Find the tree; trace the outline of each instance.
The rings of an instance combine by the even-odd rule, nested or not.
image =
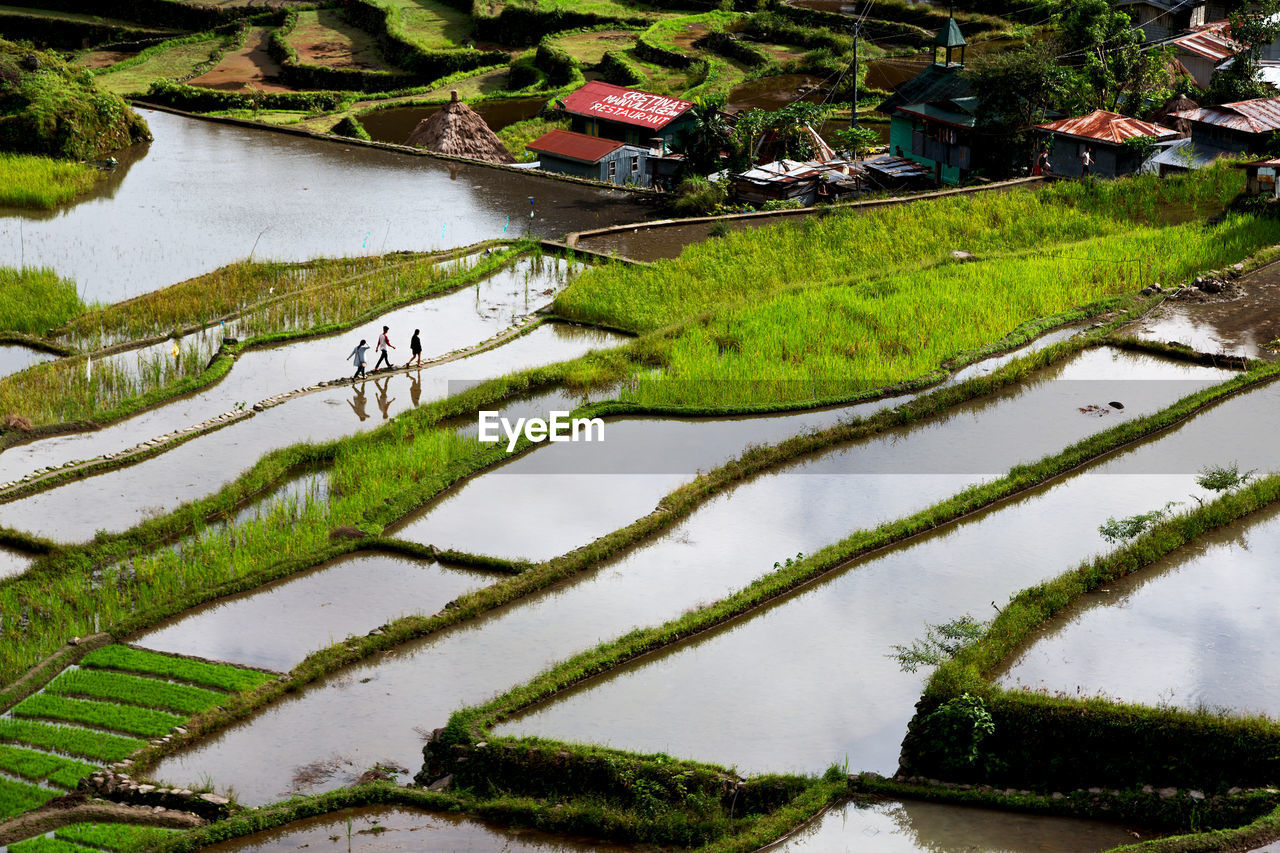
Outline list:
[[[1133,26],[1127,14],[1114,8],[1108,0],[1075,0],[1057,18],[1063,40],[1062,58],[1079,68],[1087,83],[1085,98],[1089,106],[1118,112],[1127,109],[1134,113],[1141,112],[1146,98],[1168,88],[1170,82],[1167,68],[1170,56],[1168,49],[1145,49],[1143,30]]]
[[[1229,65],[1216,71],[1211,79],[1208,95],[1211,103],[1227,103],[1267,96],[1271,93],[1266,85],[1258,78],[1262,49],[1280,37],[1280,0],[1259,0],[1246,8],[1242,7],[1228,15],[1229,36],[1242,47]]]
[[[1033,126],[1045,121],[1047,110],[1066,109],[1077,99],[1083,84],[1079,74],[1058,63],[1053,45],[1034,42],[1020,50],[1000,52],[980,56],[969,68],[971,93],[978,98],[979,105],[976,117],[976,129],[987,143],[982,148],[992,170],[1000,174],[1029,161],[1033,141]]]
[[[720,170],[722,154],[731,149],[734,141],[733,129],[722,109],[725,102],[723,98],[699,98],[688,112],[691,119],[678,150],[685,158],[685,174],[705,175]]]
[[[832,110],[831,106],[802,102],[794,102],[778,110],[771,112],[751,110],[738,116],[735,129],[735,138],[740,161],[734,168],[741,168],[754,163],[770,162],[780,159],[808,160],[817,155],[808,128],[818,128]]]
[[[832,134],[832,141],[843,150],[850,152],[855,159],[860,152],[879,142],[879,135],[874,129],[860,125],[853,125],[846,129],[837,131]]]

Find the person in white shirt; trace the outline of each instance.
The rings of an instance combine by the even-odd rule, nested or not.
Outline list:
[[[388,369],[393,368],[389,358],[389,350],[396,348],[390,344],[388,335],[389,327],[384,325],[381,335],[378,337],[375,348],[379,353],[378,361],[375,364],[374,370],[375,372],[385,363]]]

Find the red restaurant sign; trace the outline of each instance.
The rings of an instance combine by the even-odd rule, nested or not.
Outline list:
[[[661,129],[692,106],[692,102],[628,89],[597,81],[593,81],[564,99],[567,112],[655,129]]]

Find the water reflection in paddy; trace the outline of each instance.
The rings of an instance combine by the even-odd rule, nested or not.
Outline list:
[[[301,849],[337,853],[392,853],[396,851],[452,851],[470,853],[550,853],[555,850],[570,853],[610,853],[634,849],[627,846],[547,834],[534,830],[508,828],[457,815],[382,806],[344,810],[328,815],[293,822],[279,828],[204,848],[207,853],[293,853]]]
[[[472,286],[397,309],[353,329],[325,337],[307,339],[275,347],[250,350],[237,358],[228,376],[211,387],[95,431],[56,436],[7,449],[0,456],[0,482],[12,480],[37,469],[124,450],[140,442],[230,411],[239,403],[252,404],[273,395],[352,373],[351,362],[344,360],[360,337],[373,343],[384,324],[391,327],[394,363],[399,367],[409,360],[409,341],[414,329],[420,329],[425,358],[439,357],[457,349],[481,343],[544,304],[551,297],[544,292],[562,287],[567,266],[556,259],[521,260]],[[165,342],[149,349],[167,358],[172,344]],[[115,356],[123,361],[138,360],[137,350]],[[216,327],[205,335],[221,336]],[[376,354],[369,350],[370,368]],[[565,330],[564,335],[585,335]]]
[[[1029,647],[1017,653],[999,679],[1002,684],[1065,693],[1072,696],[1100,694],[1128,702],[1189,708],[1206,707],[1280,717],[1280,693],[1272,681],[1257,674],[1277,671],[1280,655],[1273,642],[1274,604],[1280,597],[1280,507],[1274,507],[1218,532],[1206,535],[1152,566],[1090,594],[1056,617]]]
[[[177,282],[245,258],[291,260],[461,246],[496,237],[535,234],[556,238],[568,232],[643,219],[647,208],[625,192],[542,179],[528,175],[235,126],[143,110],[156,139],[109,191],[51,213],[0,208],[0,265],[48,266],[75,282],[85,301],[113,302]],[[536,199],[531,219],[529,197]]]
[[[0,545],[0,578],[16,575],[26,571],[35,559],[34,555]]]
[[[54,354],[17,344],[0,344],[0,377],[16,373],[33,365],[58,358]]]
[[[504,732],[583,740],[647,752],[660,751],[729,764],[751,771],[818,771],[847,757],[851,767],[892,774],[898,763],[898,748],[926,674],[904,673],[890,656],[893,645],[910,645],[926,628],[967,614],[984,621],[1015,592],[1067,570],[1108,547],[1096,529],[1109,516],[1123,517],[1207,493],[1194,483],[1198,469],[1223,457],[1218,437],[1232,431],[1231,454],[1265,469],[1280,468],[1280,452],[1261,427],[1280,400],[1280,384],[1274,384],[1229,400],[1159,437],[957,524],[857,563],[834,577],[743,622],[733,623],[694,644],[679,647],[583,688],[499,728]]]
[[[1097,821],[1031,815],[919,801],[887,801],[868,803],[850,801],[831,809],[819,819],[779,845],[764,848],[772,853],[829,853],[873,850],[877,853],[1091,853],[1140,840],[1138,834],[1117,825]]]
[[[383,554],[358,554],[347,556],[248,593],[227,598],[168,621],[132,639],[135,644],[151,649],[283,671],[291,669],[310,653],[355,634],[363,634],[405,614],[433,614],[458,595],[497,580],[493,574],[448,567],[429,561],[420,561]]]
[[[1128,370],[1129,375],[1219,377],[1219,372],[1164,363],[1149,357],[1103,351],[1083,354],[1040,375],[1040,381],[921,425],[911,439],[921,452],[919,474],[901,474],[903,457],[890,454],[893,443],[874,443],[882,456],[841,447],[746,483],[711,500],[665,534],[579,578],[445,632],[395,649],[379,659],[339,672],[194,749],[165,759],[152,771],[155,777],[176,783],[208,777],[217,786],[234,786],[244,804],[266,803],[294,790],[295,769],[335,757],[366,767],[387,760],[416,768],[423,742],[415,731],[443,725],[451,711],[526,680],[552,663],[640,625],[658,623],[727,594],[768,571],[774,561],[830,543],[860,527],[903,514],[981,477],[973,466],[1003,471],[1016,461],[1056,450],[1067,440],[1103,428],[1102,419],[1077,413],[1077,403],[1124,388],[1135,409],[1154,408],[1188,392],[1195,381],[1106,383],[1052,381]],[[990,447],[981,459],[956,457],[968,429],[983,426],[976,434]],[[728,708],[736,719],[745,709],[718,699],[698,712],[714,714],[723,729]],[[302,790],[331,789],[340,779],[311,775]],[[741,681],[743,672],[722,670],[711,682]],[[819,770],[836,756],[824,747]],[[487,511],[496,532],[501,516]],[[803,633],[812,639],[814,622],[808,622]],[[1025,436],[1023,443],[1003,440],[1012,435]],[[820,643],[835,654],[844,646]],[[760,727],[760,738],[777,733]]]
[[[88,478],[0,506],[0,524],[63,541],[86,541],[99,529],[122,531],[151,515],[172,510],[177,504],[210,494],[240,474],[269,451],[301,441],[326,441],[377,427],[393,414],[448,395],[452,380],[478,380],[544,364],[575,358],[590,350],[615,343],[620,336],[579,327],[546,324],[498,348],[436,367],[336,386],[296,398],[244,420],[189,441],[146,461]]]
[[[607,422],[604,442],[552,444],[477,478],[396,529],[399,536],[439,547],[544,560],[586,543],[650,512],[662,496],[695,475],[736,457],[750,444],[766,443],[855,416],[865,416],[898,400],[887,400],[850,407],[775,417],[709,420],[629,419]],[[831,473],[918,474],[917,487],[931,475],[950,474],[949,485],[923,492],[939,496],[972,479],[954,475],[1003,471],[1012,460],[1037,458],[1100,428],[1193,391],[1192,384],[1143,382],[1143,377],[1223,376],[1143,356],[1094,348],[1040,374],[1027,386],[962,405],[937,420],[885,433],[843,454]],[[920,494],[910,489],[878,485],[871,475],[864,495],[843,499],[840,504],[871,512],[865,520],[893,517],[889,506],[913,507]],[[1077,409],[1124,398],[1127,407],[1091,421]],[[990,368],[982,362],[963,371],[966,378]],[[490,523],[494,516],[505,519],[501,526]],[[1021,396],[1016,405],[1001,405]]]

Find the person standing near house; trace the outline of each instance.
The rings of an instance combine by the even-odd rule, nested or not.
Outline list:
[[[365,376],[365,361],[368,347],[366,339],[362,339],[359,343],[348,356],[347,360],[354,360],[356,371],[352,378],[353,380]]]
[[[1089,147],[1085,146],[1080,154],[1081,170],[1081,178],[1085,178],[1090,176],[1094,161]]]
[[[421,366],[421,362],[422,346],[420,338],[420,329],[415,329],[410,341],[411,357],[404,367],[408,368],[416,359],[418,366]]]
[[[1035,165],[1032,170],[1032,175],[1047,175],[1051,174],[1051,168],[1049,151],[1047,147],[1042,148],[1036,159]]]
[[[384,326],[382,330],[382,334],[378,337],[375,348],[379,353],[379,357],[374,368],[375,373],[385,363],[388,369],[392,369],[392,365],[389,358],[389,350],[396,348],[389,341],[389,326]]]

